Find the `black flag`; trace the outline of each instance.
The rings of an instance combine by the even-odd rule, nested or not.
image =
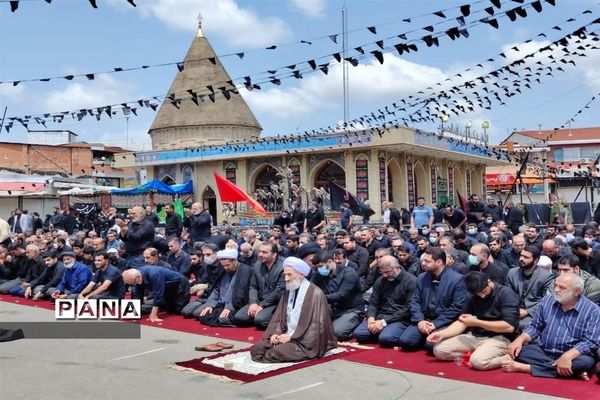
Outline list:
[[[342,203],[348,203],[352,212],[356,215],[360,215],[365,217],[369,217],[374,214],[373,210],[363,202],[361,201],[354,195],[341,186],[329,180],[329,189],[330,193],[331,205],[332,209],[339,211]]]

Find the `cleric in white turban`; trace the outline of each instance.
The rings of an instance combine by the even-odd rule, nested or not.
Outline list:
[[[218,251],[216,255],[222,269],[215,281],[211,292],[205,303],[205,306],[199,314],[198,319],[204,324],[211,326],[235,326],[234,314],[247,304],[249,300],[249,294],[252,278],[252,267],[238,261],[238,251],[235,249],[225,249]]]
[[[261,341],[254,345],[251,349],[251,356],[254,361],[267,363],[300,361],[322,357],[328,351],[336,347],[337,343],[331,319],[331,315],[325,295],[318,287],[310,283],[305,277],[310,273],[310,266],[301,259],[294,257],[287,257],[283,263],[286,288]]]

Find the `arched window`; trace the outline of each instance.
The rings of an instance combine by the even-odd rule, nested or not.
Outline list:
[[[345,171],[338,164],[332,161],[327,161],[319,170],[315,176],[314,187],[319,188],[323,188],[327,190],[329,185],[329,181],[332,181],[341,186],[346,188]]]
[[[282,178],[277,169],[270,165],[266,165],[257,173],[254,188],[255,195],[258,201],[264,206],[267,211],[276,211],[281,210],[282,205],[284,204],[283,193],[281,186],[280,186]]]
[[[227,180],[234,184],[236,184],[237,174],[235,165],[231,163],[228,163],[225,169],[225,176]]]
[[[193,170],[191,166],[187,165],[182,168],[183,183],[185,183],[191,181],[192,179]]]

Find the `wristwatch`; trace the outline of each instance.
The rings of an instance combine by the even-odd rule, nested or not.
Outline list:
[[[387,326],[387,322],[384,320],[382,320],[382,326],[385,328]]]

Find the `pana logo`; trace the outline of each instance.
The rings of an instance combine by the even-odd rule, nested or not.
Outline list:
[[[138,299],[131,300],[105,299],[57,299],[55,303],[55,319],[73,319],[84,320],[107,319],[141,319],[141,301]]]

